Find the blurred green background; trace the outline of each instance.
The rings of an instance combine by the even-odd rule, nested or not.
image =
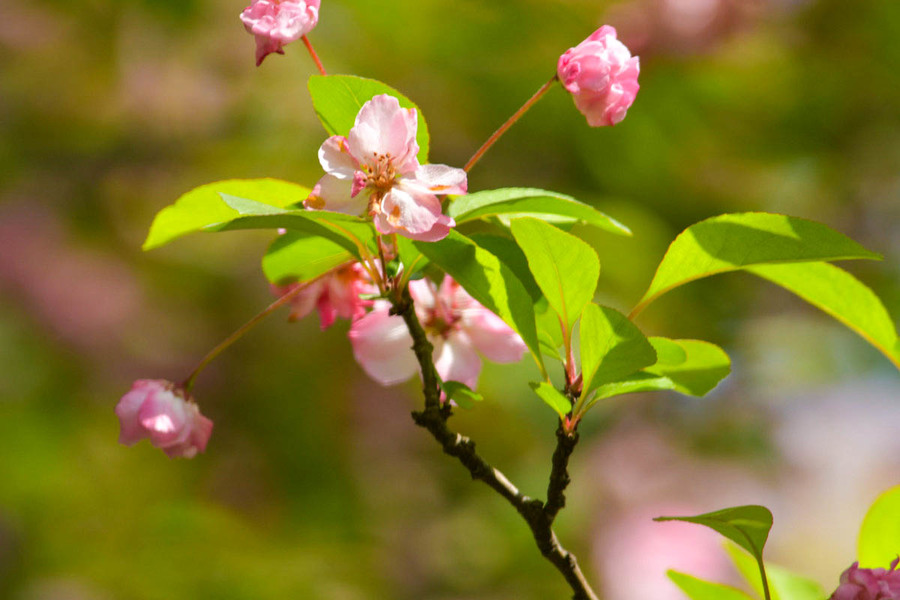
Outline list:
[[[244,3],[218,0],[2,0],[0,15],[0,598],[24,600],[338,599],[544,599],[569,597],[561,577],[538,555],[527,529],[502,501],[446,457],[408,415],[420,403],[415,382],[386,390],[367,380],[352,358],[344,322],[322,334],[314,317],[290,326],[279,313],[226,353],[201,378],[194,392],[216,426],[208,451],[193,460],[171,461],[147,444],[121,448],[113,406],[135,378],[181,379],[207,350],[271,300],[258,261],[272,235],[256,232],[193,236],[146,255],[139,250],[154,213],[194,186],[219,179],[272,176],[310,185],[321,175],[315,152],[325,138],[304,86],[314,67],[299,42],[253,68],[254,42],[237,19]],[[885,255],[883,263],[844,265],[879,293],[896,319],[900,309],[900,2],[890,0],[395,1],[323,0],[319,26],[310,36],[329,71],[375,77],[403,91],[424,110],[432,135],[432,161],[458,166],[554,72],[558,55],[607,22],[642,60],[641,91],[627,119],[616,128],[590,129],[561,87],[552,91],[473,169],[470,190],[527,185],[557,190],[593,203],[633,228],[633,240],[582,230],[601,255],[600,300],[626,310],[640,297],[669,241],[689,223],[723,212],[765,210],[818,219]],[[629,398],[590,413],[573,464],[569,506],[559,520],[559,533],[609,600],[679,598],[662,574],[670,565],[723,580],[733,579],[714,534],[648,522],[655,514],[702,512],[736,504],[765,503],[776,513],[769,559],[807,573],[830,589],[853,558],[857,526],[874,495],[900,480],[900,378],[887,361],[848,331],[779,290],[738,273],[700,282],[672,293],[640,317],[646,333],[707,339],[728,349],[735,373],[706,400],[663,395]],[[529,494],[543,497],[555,426],[553,414],[532,395],[525,382],[535,374],[526,362],[486,368],[481,387],[489,401],[451,422]]]

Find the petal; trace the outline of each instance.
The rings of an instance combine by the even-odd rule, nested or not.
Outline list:
[[[368,375],[383,385],[392,385],[406,380],[413,376],[417,369],[417,362],[412,349],[412,339],[401,317],[389,315],[390,303],[379,301],[372,312],[353,322],[348,335],[351,341],[355,358]]]
[[[420,279],[409,282],[409,291],[417,309],[417,313],[421,312],[429,312],[434,310],[436,297],[435,292],[434,285],[429,279]]]
[[[395,231],[415,234],[429,232],[442,214],[441,204],[434,195],[405,187],[402,180],[400,184],[394,187],[382,200],[380,214]]]
[[[451,333],[444,342],[435,344],[435,367],[438,373],[444,381],[458,381],[463,383],[474,390],[482,367],[481,361],[464,332],[457,331]]]
[[[146,430],[142,427],[138,418],[138,413],[144,401],[153,390],[163,386],[166,382],[150,380],[138,380],[133,384],[132,389],[121,398],[115,407],[115,411],[120,423],[120,430],[119,443],[130,446],[147,436]]]
[[[182,398],[167,390],[151,392],[141,407],[138,414],[138,418],[141,425],[147,432],[153,445],[162,448],[183,442],[189,436],[188,418],[186,403]]]
[[[461,169],[438,164],[421,165],[415,172],[414,181],[409,184],[420,184],[429,191],[438,194],[465,194],[467,190],[467,173]]]
[[[397,233],[410,239],[418,241],[435,242],[445,238],[449,233],[451,228],[456,225],[453,219],[444,215],[440,215],[430,230],[419,233],[412,233],[405,230],[392,227],[385,219],[380,219],[381,215],[377,215],[375,219],[376,229],[381,233]]]
[[[527,348],[520,336],[514,331],[499,317],[487,309],[479,305],[477,308],[464,309],[460,327],[465,331],[474,347],[488,359],[494,362],[501,363],[517,362],[521,359]]]
[[[322,177],[310,193],[309,197],[304,202],[304,206],[309,209],[334,211],[357,216],[362,214],[366,210],[368,203],[368,197],[365,193],[351,198],[352,181],[340,179],[329,174]]]
[[[416,142],[417,121],[415,109],[402,109],[397,98],[384,94],[374,97],[363,105],[348,136],[350,149],[353,155],[363,163],[373,165],[376,155],[390,155],[396,168],[403,166],[408,168],[408,162],[418,154],[418,146]]]
[[[318,152],[318,158],[323,169],[329,174],[339,179],[351,179],[359,168],[359,164],[355,157],[350,153],[348,142],[346,138],[342,136],[330,136],[321,146]]]

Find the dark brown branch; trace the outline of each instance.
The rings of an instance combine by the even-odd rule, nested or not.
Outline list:
[[[402,317],[413,339],[413,349],[421,368],[425,401],[424,410],[411,413],[415,423],[430,432],[448,455],[456,457],[469,471],[473,479],[482,481],[498,493],[512,505],[528,524],[540,552],[564,577],[574,592],[573,600],[598,600],[580,569],[576,557],[561,546],[552,528],[553,519],[566,502],[563,493],[569,481],[567,470],[568,460],[577,441],[577,436],[571,437],[560,429],[557,434],[558,444],[554,455],[547,504],[522,494],[506,477],[477,454],[472,440],[449,429],[447,421],[451,415],[450,405],[443,406],[440,399],[441,391],[432,356],[433,349],[415,313],[408,291],[404,291],[403,299],[394,305],[392,312]]]

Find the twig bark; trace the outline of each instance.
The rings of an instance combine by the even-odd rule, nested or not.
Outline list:
[[[557,447],[554,454],[546,504],[521,493],[502,472],[494,468],[477,453],[473,440],[451,430],[446,424],[452,412],[449,404],[441,405],[439,379],[434,366],[432,355],[433,348],[417,317],[408,291],[404,291],[402,299],[394,305],[392,312],[403,318],[413,339],[413,349],[421,369],[425,402],[424,410],[411,413],[414,422],[428,431],[442,447],[445,453],[458,459],[469,471],[473,479],[484,482],[512,505],[528,524],[540,552],[562,574],[573,591],[573,600],[599,600],[579,567],[576,557],[560,544],[552,527],[554,518],[565,503],[564,491],[570,480],[567,471],[568,460],[577,442],[577,435],[568,435],[560,428],[557,432]]]

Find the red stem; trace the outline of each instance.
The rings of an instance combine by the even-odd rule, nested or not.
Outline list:
[[[323,65],[313,47],[307,36],[303,34],[302,38],[301,38],[309,53],[316,65],[321,75],[327,75],[326,71]]]

